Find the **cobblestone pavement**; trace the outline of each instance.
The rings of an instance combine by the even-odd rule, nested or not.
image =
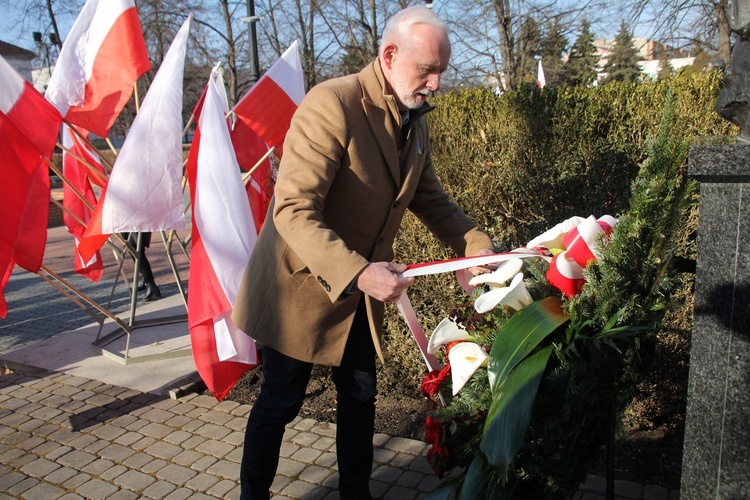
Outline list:
[[[4,362],[4,371],[0,378],[0,498],[54,499],[120,499],[143,498],[164,499],[239,498],[239,464],[249,406],[191,393],[176,399],[114,386],[95,380]],[[9,308],[8,318],[0,321],[0,355],[52,336],[91,323],[90,317],[33,273],[15,272],[5,290]],[[287,427],[278,474],[272,488],[275,499],[336,499],[337,471],[333,424],[298,418]],[[432,474],[425,458],[425,442],[379,434],[375,436],[375,461],[371,483],[373,496],[389,500],[424,498],[441,481]],[[617,499],[676,500],[677,492],[618,480],[616,488]],[[66,239],[61,227],[51,230],[45,263],[63,273]],[[106,300],[111,290],[111,278],[96,286],[67,272],[66,277],[99,300]],[[604,478],[589,476],[576,498],[580,500],[604,499]],[[157,279],[164,292],[177,287],[164,262],[154,255]],[[129,306],[124,286],[112,303],[122,311]]]

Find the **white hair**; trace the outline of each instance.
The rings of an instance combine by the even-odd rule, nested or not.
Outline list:
[[[450,33],[448,25],[441,19],[429,8],[421,4],[405,8],[392,16],[387,22],[382,34],[380,49],[380,54],[382,58],[384,47],[391,43],[397,43],[408,47],[411,41],[411,29],[414,25],[421,24],[426,24],[439,29],[448,37]]]

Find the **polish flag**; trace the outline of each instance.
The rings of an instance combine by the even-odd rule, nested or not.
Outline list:
[[[84,260],[79,251],[79,244],[92,213],[91,209],[84,203],[66,182],[63,186],[63,205],[68,211],[63,211],[63,220],[67,230],[74,238],[74,271],[88,278],[94,283],[98,283],[103,273],[103,265],[100,253],[97,251],[89,261]],[[63,125],[63,146],[73,153],[63,150],[63,175],[88,202],[89,206],[96,207],[97,200],[90,180],[94,175],[90,176],[88,169],[76,156],[86,162],[93,167],[97,167],[103,171],[98,155],[91,151],[68,126]],[[88,135],[87,131],[78,129],[84,135]]]
[[[47,158],[51,157],[59,135],[60,124],[62,119],[57,110],[45,100],[43,96],[30,84],[24,80],[4,58],[0,55],[0,110],[35,147]]]
[[[176,36],[155,77],[114,164],[106,190],[102,192],[99,202],[79,245],[80,255],[87,261],[91,259],[110,234],[122,232],[152,232],[182,229],[186,226],[183,211],[182,184],[183,171],[182,166],[182,92],[185,52],[192,15],[191,13]]]
[[[274,170],[271,158],[268,154],[252,173],[245,186],[257,232],[260,232],[266,216],[274,190],[275,182]],[[254,168],[268,151],[269,147],[254,130],[250,129],[245,122],[237,120],[231,132],[231,137],[238,164],[242,171],[247,172]]]
[[[0,197],[0,212],[2,219],[0,226],[0,318],[5,318],[7,314],[7,304],[2,293],[15,264],[35,273],[40,269],[46,243],[50,193],[49,171],[42,154],[20,129],[10,120],[4,112],[0,112],[0,176],[3,180],[5,189]]]
[[[280,157],[284,139],[293,115],[305,94],[303,74],[296,40],[236,105],[233,110],[238,120],[257,133],[269,147],[276,147]]]
[[[134,0],[87,0],[64,43],[45,94],[68,122],[76,124],[102,137],[107,137],[109,129],[133,93],[135,81],[151,68]]]
[[[540,59],[538,63],[538,69],[537,84],[539,88],[544,88],[545,84],[546,86],[546,81],[543,68],[542,65],[542,60]]]
[[[218,401],[223,400],[242,375],[258,363],[255,342],[235,326],[231,319],[231,313],[243,274],[257,237],[252,216],[231,141],[220,94],[224,90],[220,74],[213,75],[208,84],[202,109],[196,110],[197,128],[190,152],[187,168],[192,204],[192,241],[188,299],[188,319],[194,360],[198,371],[208,388]]]

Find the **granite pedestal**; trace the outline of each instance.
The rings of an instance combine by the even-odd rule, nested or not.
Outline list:
[[[681,489],[681,500],[730,499],[750,499],[750,144],[729,143],[725,144],[703,144],[691,147],[688,160],[688,174],[700,181],[700,211],[694,321],[691,351]]]

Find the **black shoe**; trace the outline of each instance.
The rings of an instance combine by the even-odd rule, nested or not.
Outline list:
[[[137,287],[137,291],[145,291],[146,289],[146,284],[140,279],[139,279]]]
[[[146,301],[152,301],[157,300],[162,298],[160,291],[158,287],[155,283],[146,283],[145,287],[146,293],[143,300]]]

